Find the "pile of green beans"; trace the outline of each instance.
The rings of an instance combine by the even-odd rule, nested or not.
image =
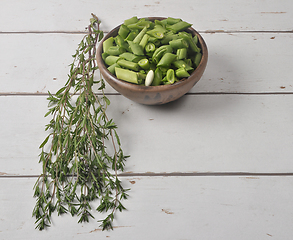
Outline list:
[[[198,45],[198,38],[185,30],[193,25],[180,19],[169,17],[163,20],[159,20],[151,21],[146,18],[139,19],[135,16],[127,20],[119,27],[118,35],[114,37],[110,37],[103,42],[103,50],[102,57],[109,71],[119,79],[132,83],[141,85],[145,85],[146,78],[149,71],[153,71],[151,82],[151,86],[165,85],[173,83],[189,76],[198,66],[202,57],[201,49]]]

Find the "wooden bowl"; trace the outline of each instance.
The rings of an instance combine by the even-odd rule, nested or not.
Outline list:
[[[108,71],[101,56],[103,49],[102,47],[103,43],[107,38],[116,36],[121,25],[119,25],[109,32],[103,39],[100,43],[97,49],[97,54],[96,58],[99,69],[102,75],[107,82],[118,92],[129,99],[138,103],[148,105],[156,105],[165,104],[172,101],[176,100],[184,95],[199,81],[203,74],[207,64],[208,56],[208,52],[206,44],[202,37],[196,30],[192,28],[188,28],[186,31],[198,36],[199,44],[202,51],[202,58],[200,63],[193,73],[187,78],[182,79],[179,81],[171,85],[149,86],[145,86],[137,85],[123,81],[118,79]],[[161,20],[166,19],[161,17],[149,17],[148,19],[152,21],[156,20]]]

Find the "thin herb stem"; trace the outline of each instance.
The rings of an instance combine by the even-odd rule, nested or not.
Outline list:
[[[107,217],[100,221],[103,230],[113,229],[114,214],[119,208],[120,212],[125,209],[118,198],[127,199],[127,189],[123,189],[118,178],[118,170],[123,171],[125,159],[129,156],[124,156],[114,122],[106,116],[106,111],[110,101],[104,94],[105,83],[102,78],[98,81],[94,81],[94,74],[98,68],[95,61],[96,45],[103,37],[103,33],[99,28],[100,22],[94,14],[88,27],[88,33],[83,37],[73,58],[73,62],[70,66],[70,74],[65,86],[57,91],[55,95],[49,94],[49,112],[44,116],[52,115],[52,119],[45,129],[51,132],[40,146],[42,150],[39,162],[43,164],[42,172],[34,185],[34,195],[37,199],[32,215],[36,217],[36,228],[42,230],[51,225],[51,214],[56,211],[59,215],[70,212],[72,216],[79,216],[78,222],[88,222],[90,218],[94,218],[92,211],[93,201],[99,199],[100,203],[96,209],[99,212],[109,212]],[[103,96],[99,98],[92,91],[93,83],[100,83],[100,91]],[[113,146],[114,154],[110,155],[107,151],[109,144]],[[72,96],[79,94],[74,105],[70,103]],[[44,152],[46,145],[50,146],[48,152]],[[114,174],[109,173],[109,169],[114,170]],[[118,164],[118,153],[119,155],[119,167]]]

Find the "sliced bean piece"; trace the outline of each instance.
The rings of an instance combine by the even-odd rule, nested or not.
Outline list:
[[[136,23],[139,21],[137,17],[138,16],[134,16],[134,17],[124,20],[124,24],[127,26],[128,25]]]
[[[124,59],[121,59],[117,61],[118,65],[122,67],[130,70],[137,71],[139,70],[139,65],[137,63],[128,61]]]
[[[183,48],[188,48],[189,45],[187,41],[182,38],[178,39],[176,39],[169,42],[169,43],[171,47],[176,49]]]
[[[192,26],[192,24],[190,24],[184,21],[181,21],[179,22],[167,27],[167,29],[173,31],[175,33],[185,30],[188,28]]]
[[[103,44],[103,52],[107,52],[110,47],[113,46],[114,40],[114,38],[112,37],[110,37],[104,41]]]
[[[156,68],[155,72],[154,73],[154,78],[152,84],[152,86],[156,86],[160,85],[162,80],[163,76],[162,72],[160,68]]]
[[[171,63],[178,57],[175,54],[171,53],[165,53],[162,57],[157,65],[159,67],[166,67],[166,68],[170,67]]]
[[[138,81],[138,77],[136,72],[126,69],[116,67],[115,69],[115,73],[118,79],[129,82],[137,84],[139,83]]]
[[[194,61],[195,66],[198,67],[199,64],[201,60],[202,56],[202,54],[201,53],[197,53],[195,56]]]
[[[133,41],[139,32],[140,31],[131,31],[128,36],[127,36],[125,40],[128,41]]]
[[[109,47],[106,53],[108,53],[110,55],[117,56],[121,54],[126,51],[126,49],[118,46],[113,46]]]
[[[180,68],[176,70],[175,73],[178,78],[183,78],[191,76],[190,75],[186,70],[185,68]]]
[[[105,63],[109,66],[117,62],[120,58],[119,56],[115,56],[109,55],[107,58],[106,56]]]
[[[147,44],[150,37],[148,34],[145,34],[142,38],[139,44],[141,47],[142,45],[142,49],[143,47],[144,49]]]
[[[128,52],[125,52],[119,55],[122,59],[123,58],[128,61],[135,62],[137,63],[138,62],[144,57],[142,56],[138,56],[132,53]]]
[[[177,60],[172,63],[175,67],[179,69],[180,68],[184,68],[187,70],[185,71],[190,71],[194,69],[184,61],[182,60]]]
[[[171,84],[172,84],[177,80],[175,76],[175,71],[173,69],[169,69],[167,72],[166,77],[167,81]]]
[[[126,38],[128,35],[130,31],[130,30],[126,25],[122,24],[119,29],[118,31],[118,35],[122,37],[123,39],[127,39]]]
[[[138,63],[138,64],[142,69],[146,70],[150,69],[150,64],[148,59],[144,58],[145,59],[141,59]]]
[[[177,49],[176,56],[177,54],[177,59],[180,60],[185,59],[187,56],[187,48],[179,48],[181,49]]]
[[[128,41],[129,46],[131,51],[132,51],[133,54],[138,55],[144,55],[144,53],[143,48],[137,43],[132,42],[134,41]]]
[[[147,30],[147,29],[145,26],[134,39],[133,41],[134,43],[138,43],[139,44],[145,34]]]
[[[120,69],[120,66],[116,63],[113,64],[106,69],[108,69],[110,73],[114,75],[115,73],[115,67],[119,67]]]

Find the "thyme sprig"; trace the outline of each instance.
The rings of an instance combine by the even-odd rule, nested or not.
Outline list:
[[[98,205],[96,209],[99,213],[106,212],[106,217],[99,221],[102,230],[113,229],[114,214],[118,210],[122,212],[125,208],[121,201],[128,198],[128,189],[124,189],[118,177],[118,173],[124,170],[125,161],[128,156],[124,155],[117,131],[117,127],[113,120],[107,117],[106,111],[110,101],[104,93],[105,83],[103,79],[95,80],[94,75],[98,67],[95,61],[96,45],[103,37],[103,31],[99,29],[100,21],[93,13],[86,33],[73,56],[73,62],[70,66],[70,72],[66,84],[54,94],[49,93],[48,102],[48,111],[45,116],[53,115],[45,130],[50,132],[40,146],[41,152],[39,156],[39,161],[42,165],[42,171],[34,186],[34,197],[36,197],[36,204],[33,210],[33,215],[36,219],[36,228],[42,230],[51,225],[52,213],[56,211],[58,215],[69,213],[73,216],[77,215],[79,218],[78,222],[89,222],[89,218],[94,218],[92,208],[94,202]],[[93,84],[98,84],[100,93],[96,94],[92,91]],[[76,102],[72,99],[76,95]]]

